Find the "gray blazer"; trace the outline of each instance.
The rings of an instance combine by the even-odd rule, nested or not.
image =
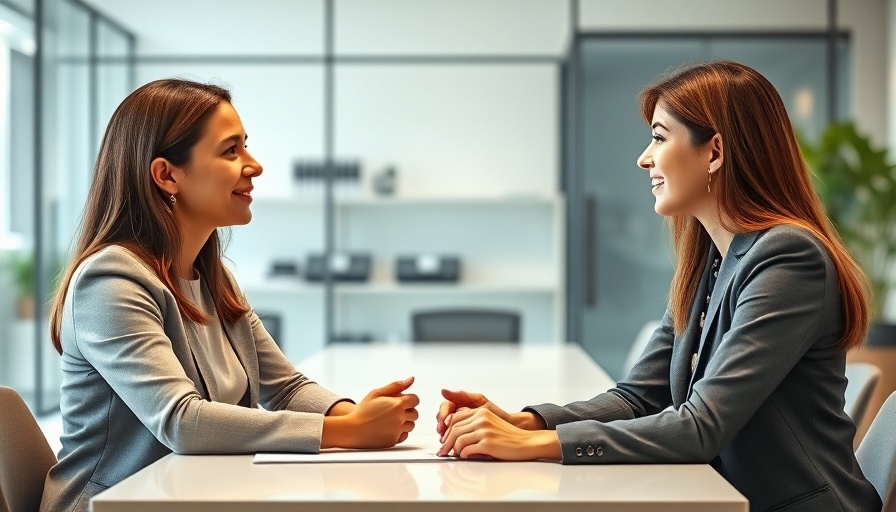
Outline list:
[[[61,330],[63,379],[60,404],[64,428],[60,459],[47,476],[41,511],[87,511],[90,498],[171,452],[183,454],[227,454],[269,451],[319,452],[324,413],[341,398],[301,375],[281,352],[253,312],[224,329],[249,379],[248,391],[239,406],[216,402],[203,383],[203,375],[209,375],[215,370],[193,357],[192,330],[186,329],[173,296],[150,269],[131,252],[114,245],[88,258],[75,272],[66,295]]]
[[[750,501],[751,511],[880,511],[881,503],[876,491],[863,475],[851,448],[856,427],[844,412],[845,354],[837,346],[844,328],[836,268],[824,246],[808,232],[791,226],[778,226],[766,231],[735,235],[720,268],[702,333],[698,321],[705,304],[709,272],[705,270],[686,330],[676,337],[668,311],[633,370],[616,387],[587,401],[560,406],[549,404],[532,407],[560,437],[564,464],[613,463],[709,463]],[[690,372],[693,353],[699,352],[696,373]]]

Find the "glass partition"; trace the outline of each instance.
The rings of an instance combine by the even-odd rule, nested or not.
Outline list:
[[[71,0],[49,0],[41,2],[39,12],[34,1],[0,1],[0,18],[5,28],[0,39],[0,189],[0,384],[14,387],[38,414],[58,408],[61,361],[49,342],[48,317],[57,275],[66,260],[89,186],[99,138],[96,127],[105,124],[114,107],[131,89],[133,43],[129,34],[82,2]],[[100,53],[121,58],[118,63],[101,66],[97,59]]]

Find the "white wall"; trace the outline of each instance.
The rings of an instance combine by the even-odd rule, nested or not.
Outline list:
[[[336,53],[357,54],[444,54],[559,55],[565,52],[568,35],[568,3],[564,0],[337,0],[336,5]]]
[[[151,1],[123,0],[89,0],[88,3],[136,34],[138,40],[137,51],[140,55],[269,55],[320,54],[323,49],[323,0],[188,0],[157,0]]]
[[[888,30],[887,25],[887,0],[840,0],[839,22],[841,27],[850,31],[852,35],[852,56],[853,68],[849,71],[852,82],[852,111],[859,129],[870,136],[876,144],[884,144],[888,142],[887,127],[888,94],[887,83],[890,66],[887,55]]]
[[[483,65],[345,66],[336,72],[336,154],[347,157],[359,157],[369,172],[393,163],[399,171],[399,194],[413,196],[455,196],[548,195],[556,190],[559,157],[558,70],[555,64],[529,65]]]

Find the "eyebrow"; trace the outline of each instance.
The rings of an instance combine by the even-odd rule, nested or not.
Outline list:
[[[669,129],[659,121],[655,121],[651,126],[652,129],[654,129],[658,127],[662,128],[667,131],[669,131]]]
[[[240,141],[241,139],[244,141],[248,140],[248,133],[241,137],[239,134],[235,134],[221,140],[218,145],[223,144],[232,141],[235,143]]]

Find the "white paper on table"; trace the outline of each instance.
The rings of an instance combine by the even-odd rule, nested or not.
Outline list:
[[[439,444],[404,444],[392,448],[379,450],[325,449],[316,454],[296,453],[257,453],[252,460],[254,464],[303,463],[350,463],[373,462],[418,462],[455,461],[455,457],[441,457],[436,454],[440,446]]]

